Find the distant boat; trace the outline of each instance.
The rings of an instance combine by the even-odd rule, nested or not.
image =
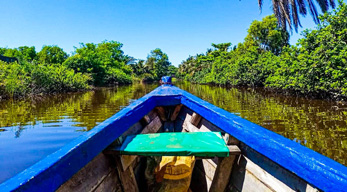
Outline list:
[[[143,97],[133,102],[128,106],[54,153],[10,179],[0,185],[0,191],[148,191],[148,184],[145,180],[146,160],[153,156],[195,156],[195,163],[192,167],[191,179],[189,187],[191,191],[334,191],[347,191],[347,167],[282,136],[230,113],[172,85],[170,77],[162,77],[162,85]]]

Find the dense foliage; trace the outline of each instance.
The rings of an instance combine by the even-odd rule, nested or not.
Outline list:
[[[179,66],[179,76],[187,80],[199,83],[205,83],[257,86],[263,86],[288,90],[299,91],[303,93],[328,93],[334,95],[347,96],[347,7],[345,3],[340,2],[338,8],[330,13],[326,13],[320,17],[322,23],[314,30],[306,30],[303,34],[303,38],[299,40],[296,46],[289,46],[288,41],[289,37],[287,32],[277,27],[275,16],[267,16],[261,22],[257,21],[253,22],[248,30],[248,34],[244,42],[237,45],[229,51],[230,43],[217,45],[213,44],[214,50],[209,49],[206,53],[190,57]]]
[[[6,63],[0,60],[0,96],[18,96],[27,94],[48,93],[67,91],[73,91],[90,88],[87,82],[90,78],[87,74],[75,73],[73,70],[61,65],[50,65],[26,63],[20,64],[16,62],[12,63]]]
[[[81,47],[75,50],[75,54],[67,59],[64,63],[67,67],[74,69],[76,72],[89,73],[93,76],[93,84],[97,85],[101,85],[119,83],[131,83],[131,75],[132,71],[130,66],[126,65],[127,57],[121,49],[123,44],[115,41],[104,42],[97,44],[89,43],[85,44],[81,44]]]
[[[152,81],[159,80],[162,76],[171,75],[175,75],[177,71],[177,68],[172,65],[169,61],[167,54],[163,53],[161,49],[157,48],[157,49],[151,51],[149,55],[148,56],[146,61],[142,60],[140,60],[136,63],[131,64],[131,66],[135,75],[141,79],[139,80],[146,81]]]
[[[61,48],[57,46],[44,46],[41,51],[37,53],[34,47],[23,46],[15,49],[4,48],[0,48],[0,55],[8,57],[13,57],[18,60],[13,63],[0,62],[0,97],[13,97],[30,94],[64,92],[88,89],[92,86],[104,86],[118,84],[126,84],[131,83],[133,79],[148,81],[158,80],[162,76],[177,73],[177,68],[171,65],[166,54],[159,49],[156,49],[151,52],[146,61],[140,60],[136,63],[134,58],[124,54],[121,43],[114,41],[105,41],[98,44],[88,43],[85,44],[81,43],[79,48],[76,48],[74,53],[70,56]]]

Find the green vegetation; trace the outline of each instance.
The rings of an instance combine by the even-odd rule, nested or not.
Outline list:
[[[253,22],[248,30],[248,34],[243,43],[241,43],[229,50],[231,43],[217,44],[211,44],[216,49],[210,49],[204,54],[199,54],[195,56],[191,56],[180,65],[178,74],[181,78],[198,83],[210,83],[224,85],[233,85],[264,86],[284,90],[316,94],[325,93],[336,96],[347,96],[347,21],[346,17],[347,13],[347,4],[340,2],[338,8],[330,13],[326,13],[320,17],[322,23],[314,30],[308,30],[304,31],[303,38],[299,40],[296,46],[289,46],[288,42],[289,38],[289,33],[276,26],[277,21],[275,16],[267,16],[261,22],[257,21]]]
[[[81,47],[75,50],[75,54],[67,59],[63,64],[73,69],[77,72],[86,73],[90,73],[93,78],[93,85],[101,85],[119,83],[131,83],[131,75],[132,71],[130,66],[126,65],[127,57],[121,49],[122,45],[121,43],[114,41],[109,42],[105,41],[98,44],[89,43],[85,44],[81,44]]]
[[[0,61],[0,95],[3,97],[10,97],[21,96],[29,94],[48,93],[60,92],[73,91],[90,88],[87,82],[90,78],[88,74],[75,73],[73,70],[61,65],[48,65],[27,63],[19,64],[17,62],[13,63],[7,63]]]
[[[137,63],[131,64],[134,74],[138,77],[143,81],[152,82],[150,81],[155,81],[159,80],[162,76],[175,74],[177,72],[177,68],[171,65],[168,58],[167,54],[163,53],[161,49],[157,48],[158,49],[153,50],[148,56],[146,61],[140,59]]]
[[[41,51],[37,53],[34,47],[23,46],[15,49],[4,48],[0,48],[0,55],[17,58],[19,62],[7,63],[0,60],[0,97],[3,98],[23,96],[30,94],[51,93],[74,91],[89,89],[93,86],[105,86],[117,84],[128,84],[137,79],[145,81],[156,81],[162,76],[178,72],[176,68],[171,65],[166,54],[159,49],[152,50],[146,61],[140,60],[135,64],[136,59],[123,53],[121,43],[114,41],[105,41],[98,44],[88,43],[85,44],[81,43],[79,48],[76,48],[74,53],[70,56],[57,46],[44,46]]]

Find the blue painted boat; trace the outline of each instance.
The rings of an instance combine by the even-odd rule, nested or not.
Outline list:
[[[166,132],[175,132],[179,135],[183,135],[183,132],[218,132],[230,152],[214,156],[214,151],[205,151],[207,155],[196,154],[196,162],[191,176],[190,189],[194,191],[347,191],[347,167],[340,164],[316,152],[286,138],[217,107],[170,84],[171,78],[166,76],[161,80],[164,84],[131,104],[59,150],[0,185],[0,191],[146,191],[148,186],[145,180],[146,162],[150,157],[143,153],[130,152],[125,150],[124,145],[129,142],[130,135]],[[192,148],[184,153],[180,152],[179,155],[188,155],[195,154]],[[194,144],[204,147],[210,142],[199,141]],[[150,153],[151,156],[160,155],[161,153]],[[169,152],[163,155],[174,155]]]

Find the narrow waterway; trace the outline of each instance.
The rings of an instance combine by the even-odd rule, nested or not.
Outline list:
[[[153,90],[159,84],[135,84],[111,88],[101,88],[97,90],[81,93],[75,93],[47,96],[33,100],[9,100],[0,102],[0,183],[16,174],[47,156],[109,117],[132,102]],[[213,104],[262,126],[310,148],[347,166],[347,105],[332,101],[308,99],[274,94],[263,89],[252,89],[228,88],[213,86],[191,84],[187,82],[176,82],[177,86]]]

